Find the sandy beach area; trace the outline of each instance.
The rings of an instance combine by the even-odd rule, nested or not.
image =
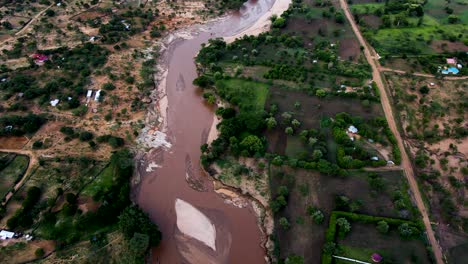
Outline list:
[[[246,35],[258,35],[269,30],[271,24],[270,17],[274,15],[280,15],[287,10],[292,1],[293,0],[276,0],[272,7],[252,25],[252,26],[237,34],[229,37],[225,37],[224,40],[228,43],[234,42],[237,38],[241,38]]]

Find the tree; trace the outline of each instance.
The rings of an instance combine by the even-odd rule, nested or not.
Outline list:
[[[316,144],[318,140],[317,138],[312,137],[310,138],[309,138],[308,142],[309,146],[312,146]]]
[[[81,141],[88,141],[92,139],[93,138],[93,134],[91,132],[85,131],[81,133],[80,134],[79,138],[80,140]]]
[[[301,124],[297,119],[293,119],[291,123],[294,128],[296,128],[300,126]]]
[[[322,98],[326,96],[326,91],[322,89],[317,89],[315,95],[320,98]]]
[[[304,262],[304,258],[301,256],[295,255],[291,255],[287,257],[285,261],[285,264],[303,264]]]
[[[319,160],[323,155],[322,151],[318,149],[315,149],[312,154],[312,159],[315,160]]]
[[[287,218],[283,217],[282,216],[279,220],[279,225],[285,230],[286,230],[290,228],[290,224]]]
[[[283,186],[279,186],[277,190],[277,194],[280,196],[286,196],[284,197],[288,196],[289,192],[288,188],[286,187],[288,186],[281,185]]]
[[[277,126],[277,122],[275,118],[274,117],[270,117],[265,119],[266,123],[268,129],[272,129],[276,127]]]
[[[425,95],[429,93],[430,89],[429,90],[428,86],[424,85],[425,86],[422,86],[419,90],[421,94]]]
[[[311,216],[312,216],[312,218],[316,224],[322,224],[324,220],[324,215],[321,211],[317,209],[317,210],[314,211]]]
[[[379,233],[384,234],[388,233],[389,229],[389,226],[387,222],[383,220],[377,223],[377,227],[375,228],[377,229]]]
[[[286,121],[286,123],[290,121],[292,117],[292,116],[289,112],[285,112],[284,113],[283,112],[281,116],[283,119],[285,123]]]
[[[413,234],[413,229],[410,227],[408,223],[403,223],[398,227],[399,231],[401,237],[406,239],[411,237]]]
[[[301,103],[297,101],[294,103],[294,107],[297,109],[299,109],[301,107]]]
[[[109,82],[107,83],[106,83],[102,85],[102,89],[107,90],[114,90],[116,88],[115,85]]]
[[[346,218],[341,217],[336,220],[336,224],[338,225],[339,229],[340,236],[342,236],[342,237],[351,230],[351,225]]]
[[[292,135],[294,131],[292,127],[286,127],[285,132],[287,135]]]
[[[262,153],[264,149],[263,143],[261,139],[254,135],[250,135],[246,137],[241,141],[240,146],[244,149],[248,151],[250,155],[252,155],[256,153]]]
[[[449,15],[448,18],[448,22],[451,24],[455,24],[459,22],[460,20],[458,16],[454,15]]]
[[[32,146],[34,150],[35,149],[38,149],[42,147],[43,146],[43,142],[38,140],[39,141],[35,141]]]
[[[144,234],[149,236],[149,244],[152,246],[157,246],[161,239],[161,234],[157,226],[154,224],[152,222],[148,215],[144,212],[136,205],[132,205],[125,208],[119,217],[119,223],[118,223],[120,231],[123,233],[124,237],[128,240],[132,239],[136,233]]]
[[[284,28],[286,25],[286,20],[284,18],[280,17],[276,19],[275,19],[272,24],[272,27],[275,28]]]

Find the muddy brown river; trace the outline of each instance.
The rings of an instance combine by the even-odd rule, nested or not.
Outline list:
[[[205,104],[198,89],[191,84],[197,76],[194,59],[202,44],[207,42],[209,38],[233,36],[250,27],[272,7],[274,0],[259,0],[246,3],[240,11],[202,26],[194,26],[186,30],[190,38],[176,38],[170,41],[161,61],[166,64],[167,70],[165,93],[167,97],[167,110],[164,127],[160,129],[167,135],[166,140],[170,145],[153,149],[146,153],[138,167],[141,177],[136,199],[138,203],[158,225],[163,234],[162,242],[152,253],[152,263],[245,263],[265,263],[265,250],[262,246],[262,234],[259,228],[255,214],[250,206],[239,208],[229,203],[213,190],[212,179],[202,171],[199,164],[200,146],[207,141],[209,131],[213,122],[214,110]],[[194,217],[184,215],[184,219],[178,219],[175,206],[178,199],[192,206],[209,219],[209,224],[202,223]],[[205,236],[210,230],[216,234],[214,244],[200,241],[196,236]],[[191,236],[180,230],[182,226],[195,229],[195,235]],[[189,186],[187,178],[196,187],[196,189]],[[149,164],[153,164],[152,169],[148,169]]]

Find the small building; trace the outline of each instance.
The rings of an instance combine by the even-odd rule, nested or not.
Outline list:
[[[85,97],[90,98],[91,98],[93,90],[92,92],[92,90],[88,90],[87,92],[87,96]]]
[[[462,69],[463,66],[461,64],[457,64],[457,67],[458,69]]]
[[[98,90],[95,95],[94,99],[95,101],[99,101],[101,90]]]
[[[374,156],[370,158],[372,159],[370,160],[374,161],[378,161],[380,159],[376,156]]]
[[[447,64],[452,65],[456,65],[457,63],[457,59],[455,58],[447,58],[446,61]]]
[[[349,133],[357,134],[358,133],[358,129],[354,126],[352,125],[351,124],[347,130]]]
[[[13,238],[15,234],[16,233],[4,230],[1,230],[0,233],[0,240],[5,240]]]
[[[51,101],[50,102],[51,106],[55,107],[56,106],[57,106],[60,101],[59,99],[55,99]]]

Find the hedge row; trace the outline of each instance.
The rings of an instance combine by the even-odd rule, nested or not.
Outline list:
[[[373,216],[348,212],[338,211],[333,211],[330,216],[329,224],[326,232],[325,239],[325,243],[335,242],[336,236],[336,219],[339,217],[343,217],[351,221],[356,222],[367,223],[365,224],[375,223],[375,224],[381,221],[387,222],[389,226],[397,227],[402,224],[406,223],[412,227],[416,228],[419,230],[425,229],[421,222],[416,222],[395,218],[382,217],[378,216]],[[323,252],[322,257],[322,264],[332,264],[332,254]]]

